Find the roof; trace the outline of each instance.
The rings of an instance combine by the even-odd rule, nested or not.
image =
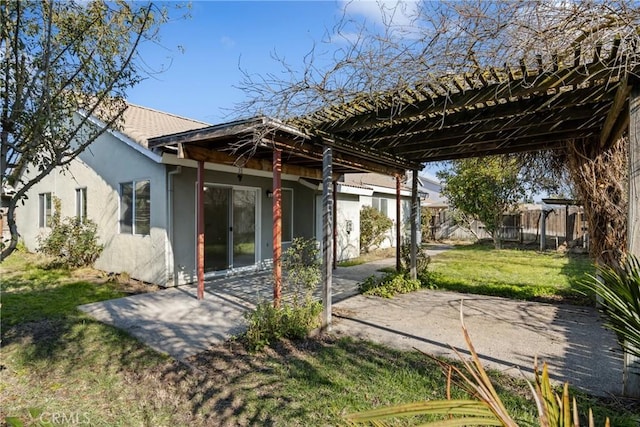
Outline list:
[[[326,142],[295,127],[276,119],[264,116],[258,116],[250,118],[216,125],[203,128],[154,137],[149,142],[149,148],[175,149],[180,157],[202,161],[232,165],[242,168],[265,170],[271,170],[274,149],[282,152],[282,160],[283,172],[321,180],[323,156]],[[337,147],[333,147],[333,174],[367,171],[385,173],[389,175],[402,174],[408,169],[414,169],[418,164],[381,152],[374,152],[370,150],[351,151],[347,153]]]
[[[391,176],[375,173],[346,173],[344,177],[343,183],[347,185],[368,188],[372,186],[382,187],[396,189],[396,178]],[[411,188],[401,181],[401,189],[405,190]]]
[[[209,124],[195,120],[133,104],[129,104],[123,115],[123,123],[121,132],[143,147],[148,148],[148,140],[152,138],[164,135],[171,134],[207,127]]]

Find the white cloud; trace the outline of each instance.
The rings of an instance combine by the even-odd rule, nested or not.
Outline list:
[[[234,47],[235,47],[236,43],[232,38],[227,36],[223,36],[220,40],[220,42],[225,48],[230,49]]]
[[[369,24],[378,25],[389,25],[395,27],[405,27],[411,25],[411,21],[415,14],[419,5],[417,1],[387,0],[341,0],[341,8],[347,16],[355,18],[357,17],[364,18]]]

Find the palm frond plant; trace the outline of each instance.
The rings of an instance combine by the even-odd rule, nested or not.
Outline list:
[[[601,266],[597,267],[600,278],[590,275],[584,286],[602,299],[601,311],[605,314],[607,319],[605,326],[616,333],[620,344],[626,352],[640,358],[640,260],[631,254],[626,257],[619,267]]]

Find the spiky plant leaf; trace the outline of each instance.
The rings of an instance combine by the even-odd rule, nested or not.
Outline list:
[[[640,261],[634,255],[628,255],[622,265],[616,268],[608,266],[598,266],[601,281],[592,275],[583,285],[601,298],[603,302],[601,310],[607,317],[606,327],[615,332],[622,347],[630,354],[640,357]]]

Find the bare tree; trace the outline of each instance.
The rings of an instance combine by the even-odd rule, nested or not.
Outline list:
[[[2,196],[8,199],[7,223],[11,232],[11,240],[2,251],[1,260],[15,249],[19,236],[15,220],[15,209],[31,187],[56,168],[65,167],[109,128],[116,128],[126,107],[124,100],[126,90],[140,81],[145,73],[137,55],[137,49],[144,41],[156,41],[158,26],[167,20],[167,13],[150,2],[142,3],[131,2],[27,0],[0,0],[0,116]]]
[[[376,111],[381,104],[385,115],[380,120],[392,119],[408,107],[405,95],[415,89],[431,88],[440,97],[449,98],[448,84],[439,84],[445,76],[484,75],[513,66],[550,71],[577,66],[587,58],[599,61],[603,52],[612,57],[622,79],[636,72],[640,61],[638,51],[640,44],[640,10],[636,0],[617,0],[605,2],[592,0],[531,1],[464,0],[455,2],[379,3],[381,21],[376,27],[356,23],[346,14],[340,23],[326,36],[323,44],[330,55],[322,55],[320,46],[314,46],[301,64],[293,65],[276,56],[283,66],[283,76],[246,73],[239,86],[247,92],[248,98],[237,111],[269,114],[283,120],[308,114],[331,105],[357,100],[370,111]],[[532,177],[550,170],[536,169],[536,165],[552,166],[557,176],[570,176],[585,205],[592,244],[590,254],[601,262],[616,266],[626,250],[627,162],[623,138],[603,145],[598,139],[568,141],[565,150],[520,156],[520,161],[530,168]],[[548,74],[541,72],[528,84],[535,85]],[[626,378],[637,390],[640,377]]]
[[[239,87],[247,93],[247,100],[238,106],[238,111],[267,114],[282,120],[311,113],[331,105],[362,99],[374,108],[382,101],[386,106],[392,104],[391,115],[380,119],[391,119],[408,107],[402,94],[416,88],[437,86],[437,91],[446,90],[447,84],[438,84],[444,76],[490,74],[492,70],[513,66],[534,69],[574,65],[576,57],[599,59],[602,52],[616,54],[616,66],[623,72],[633,71],[638,62],[637,47],[639,40],[640,9],[634,0],[603,2],[590,0],[553,2],[545,1],[529,1],[468,0],[457,2],[378,2],[379,19],[376,23],[357,21],[348,13],[352,3],[346,3],[343,19],[325,35],[323,40],[312,48],[300,64],[294,64],[274,54],[274,59],[282,64],[283,73],[262,75],[245,72]],[[568,168],[579,164],[579,149],[518,155],[525,175],[533,185],[555,192],[554,183],[571,178],[577,193],[586,195],[596,181],[585,179],[585,174]],[[589,215],[589,226],[594,229],[593,242],[616,242],[615,247],[592,245],[592,256],[602,259],[601,253],[611,254],[603,259],[612,264],[619,260],[626,241],[616,239],[625,232],[619,228],[615,236],[607,234],[607,228],[599,227],[595,216]],[[596,146],[587,149],[596,162],[606,159],[626,164],[621,152],[614,147]],[[610,206],[599,211],[622,213],[622,209]],[[595,203],[608,203],[604,200],[589,202],[588,210]],[[624,218],[617,218],[615,224],[624,224]],[[625,179],[624,173],[615,179]],[[536,85],[537,80],[526,83]],[[619,154],[612,157],[612,150]],[[543,72],[536,78],[544,78]]]
[[[579,43],[585,56],[608,49],[616,36],[625,41],[618,51],[619,58],[627,60],[626,53],[633,48],[631,41],[637,39],[636,29],[640,19],[640,11],[633,0],[602,2],[587,0],[574,2],[468,0],[457,2],[379,2],[380,22],[376,25],[356,20],[348,14],[351,2],[346,3],[343,19],[322,38],[299,63],[293,63],[274,52],[273,58],[282,65],[280,74],[259,74],[244,70],[243,78],[237,86],[247,94],[246,100],[237,106],[236,113],[260,113],[283,119],[312,112],[327,105],[368,98],[373,102],[383,93],[397,93],[398,112],[402,110],[402,91],[437,81],[443,75],[480,72],[520,63],[537,67],[540,63],[573,62],[574,48]]]

